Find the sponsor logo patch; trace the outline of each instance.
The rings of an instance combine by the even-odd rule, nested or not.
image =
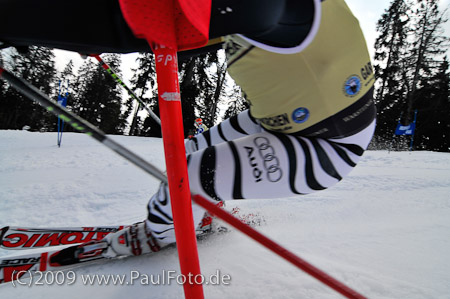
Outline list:
[[[271,127],[275,127],[284,126],[290,123],[288,116],[285,112],[284,114],[278,115],[272,117],[262,118],[257,119],[262,123],[266,125]]]
[[[297,123],[303,123],[308,120],[310,114],[308,109],[303,107],[300,107],[293,111],[292,116],[293,121]]]
[[[353,75],[349,77],[348,77],[344,84],[343,89],[344,92],[346,96],[350,97],[354,97],[355,96],[360,92],[361,88],[361,80],[359,76],[357,75]]]
[[[265,173],[268,181],[274,183],[279,181],[282,177],[282,171],[280,167],[280,163],[278,158],[276,155],[274,147],[270,143],[269,139],[261,136],[254,139],[254,143],[256,147],[256,151],[253,146],[245,146],[250,165],[252,168],[253,175],[255,179],[255,182],[261,182],[263,179],[263,174]],[[258,159],[256,153],[260,154]]]

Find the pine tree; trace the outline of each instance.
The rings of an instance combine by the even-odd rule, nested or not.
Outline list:
[[[186,136],[191,135],[194,130],[194,122],[197,116],[195,109],[197,105],[197,100],[199,100],[202,93],[202,89],[209,85],[204,81],[209,80],[206,71],[206,62],[208,58],[208,54],[204,55],[191,57],[183,61],[179,62],[179,68],[180,88],[182,103],[184,135]],[[206,122],[206,119],[202,121]]]
[[[74,64],[72,60],[70,60],[66,65],[61,73],[58,74],[58,85],[61,81],[61,84],[66,84],[67,90],[69,94],[73,91],[73,86],[70,84],[75,82],[76,75],[74,73]]]
[[[10,56],[8,60],[8,64],[11,72],[27,81],[38,88],[45,94],[52,96],[54,95],[54,76],[56,72],[53,53],[49,48],[31,46],[27,50],[21,54],[15,50],[10,51]],[[44,109],[38,104],[27,98],[13,88],[7,88],[1,96],[3,97],[0,103],[0,129],[20,129],[27,125],[33,130],[47,130],[51,129],[53,122],[53,116]]]
[[[162,136],[161,127],[151,116],[147,116],[144,120],[142,124],[142,128],[139,135],[149,137],[157,137],[161,138]],[[159,111],[159,105],[157,95],[155,97],[151,99],[154,104],[151,109],[158,117],[160,116]]]
[[[4,99],[4,96],[6,92],[6,82],[4,80],[0,80],[0,101]],[[0,66],[3,67],[4,67],[4,65],[3,54],[1,50],[0,53]]]
[[[134,73],[131,80],[130,79],[132,89],[135,93],[147,106],[150,109],[159,117],[159,110],[156,83],[156,76],[154,56],[152,53],[140,53],[137,59],[138,65],[137,69],[133,69]],[[142,121],[138,114],[143,108],[136,100],[130,97],[127,103],[127,108],[130,113],[134,109],[133,115],[131,120],[130,135],[139,135],[155,137],[161,137],[161,126],[149,115]]]
[[[56,91],[54,95],[55,102],[58,98],[59,94],[67,98],[67,104],[66,108],[73,111],[72,106],[73,98],[75,91],[75,87],[76,77],[74,73],[74,64],[71,59],[64,68],[62,72],[57,72],[54,78],[54,84]],[[52,127],[54,131],[57,131],[57,117],[53,117],[53,123]],[[76,131],[70,126],[65,126],[63,131]]]
[[[246,95],[242,92],[240,87],[236,85],[235,84],[233,80],[233,88],[232,86],[230,93],[229,91],[226,97],[227,100],[226,100],[228,108],[226,110],[224,114],[223,119],[227,119],[238,114],[239,113],[247,109],[249,109],[249,105],[247,101],[246,100]]]
[[[419,137],[423,149],[433,149],[438,148],[429,142],[423,142],[436,128],[428,125],[424,126],[420,124],[428,121],[425,117],[433,117],[428,113],[422,113],[421,110],[427,111],[431,109],[442,109],[441,105],[446,105],[436,96],[442,92],[436,90],[437,75],[442,72],[443,55],[448,48],[448,37],[445,37],[441,28],[446,21],[444,14],[439,12],[437,2],[430,0],[394,0],[389,8],[378,23],[379,36],[376,42],[376,52],[375,59],[378,63],[375,68],[379,82],[376,94],[376,100],[378,111],[378,117],[376,134],[377,138],[386,140],[393,134],[397,121],[405,125],[410,124],[414,116],[414,110],[419,107],[418,118],[418,132],[425,138]]]
[[[80,68],[78,77],[79,79],[76,83],[76,98],[74,96],[73,111],[81,117],[95,125],[108,134],[122,134],[126,126],[126,119],[128,115],[122,111],[122,100],[121,89],[113,78],[102,68],[100,64],[95,63],[88,59]],[[119,70],[121,61],[120,56],[116,54],[107,54],[102,59],[115,70]],[[117,73],[120,77],[120,72]]]
[[[85,100],[83,96],[86,92],[86,87],[93,78],[94,71],[97,67],[96,63],[90,59],[86,59],[77,71],[77,75],[74,81],[71,85],[71,88],[73,88],[73,92],[72,101],[69,102],[68,105],[74,113],[80,116],[82,111],[86,109],[85,104]]]
[[[450,80],[449,63],[446,57],[441,64],[438,73],[425,82],[423,87],[417,91],[418,97],[413,108],[419,111],[417,124],[416,137],[417,148],[445,152],[450,152]]]
[[[375,74],[379,84],[375,96],[375,102],[378,110],[377,129],[376,135],[382,139],[389,139],[393,133],[392,129],[396,123],[403,105],[403,101],[406,94],[406,87],[401,83],[402,79],[402,65],[401,60],[409,47],[407,37],[410,31],[408,27],[410,20],[410,13],[409,8],[411,4],[409,1],[399,0],[394,0],[389,7],[381,17],[377,24],[377,30],[380,34],[375,43]]]
[[[203,122],[207,127],[211,127],[215,125],[220,115],[219,105],[221,98],[224,94],[225,90],[227,74],[225,57],[219,57],[218,52],[212,52],[202,58],[200,65],[201,67],[197,75],[197,79],[200,84],[200,94],[195,106],[197,115],[202,118]]]
[[[198,117],[202,118],[203,122],[207,127],[211,127],[215,125],[220,117],[220,104],[226,92],[227,81],[226,62],[224,56],[218,52],[211,52],[195,57],[193,57],[183,62],[180,67],[180,82],[182,98],[185,102],[183,108],[185,132],[188,134],[194,130],[194,119]],[[193,116],[185,118],[185,110]]]
[[[445,44],[449,39],[443,36],[442,26],[446,21],[443,14],[439,12],[438,3],[433,0],[417,0],[417,8],[414,15],[416,20],[413,27],[415,33],[411,50],[407,59],[410,63],[404,70],[405,82],[408,89],[407,99],[406,120],[410,121],[415,101],[418,99],[418,91],[428,78],[434,75],[440,64],[443,56],[447,48]]]

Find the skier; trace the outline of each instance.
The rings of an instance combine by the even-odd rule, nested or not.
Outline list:
[[[196,129],[195,133],[195,137],[196,136],[200,134],[203,133],[208,130],[207,126],[204,124],[203,123],[201,118],[197,118],[195,121],[194,125]]]
[[[248,0],[244,1],[224,0],[212,0],[210,39],[221,37],[224,42],[212,44],[193,52],[179,53],[186,56],[223,45],[228,59],[228,72],[246,93],[250,105],[249,109],[186,141],[186,151],[191,191],[219,203],[227,200],[289,197],[310,193],[330,187],[347,175],[356,166],[374,133],[376,112],[372,97],[375,78],[364,38],[357,21],[343,0]],[[123,18],[117,1],[101,0],[58,1],[54,0],[0,0],[0,10],[7,12],[0,20],[0,43],[17,46],[40,45],[87,53],[151,51],[148,44],[143,40],[134,37]],[[148,219],[107,237],[111,245],[108,251],[109,256],[149,253],[175,241],[170,199],[167,185],[161,184],[160,188],[151,198],[148,204]],[[194,220],[200,231],[209,224],[204,210],[193,203]],[[57,27],[43,21],[54,10],[61,10],[66,16]],[[83,16],[83,22],[79,22],[79,16]]]
[[[196,118],[194,124],[195,130],[192,134],[194,135],[190,135],[189,134],[188,139],[192,139],[193,137],[198,135],[208,130],[208,127],[204,124],[203,123],[201,118]]]
[[[219,202],[232,199],[289,197],[325,189],[335,184],[348,174],[359,160],[370,141],[374,132],[376,111],[372,100],[374,76],[365,42],[357,21],[343,0],[326,0],[314,8],[321,11],[320,25],[316,33],[314,27],[318,17],[312,18],[312,25],[302,44],[296,50],[236,35],[227,36],[225,49],[228,57],[228,65],[230,74],[246,93],[250,103],[249,109],[190,139],[186,143],[189,178],[192,192]],[[152,241],[143,245],[140,252],[149,252],[175,241],[168,187],[162,183],[157,193],[152,196],[148,204],[148,219],[136,227],[142,239]],[[201,208],[193,204],[194,220],[200,232],[209,216]],[[130,254],[129,248],[116,242],[119,233],[110,236],[113,254]],[[299,50],[303,50],[293,54],[283,53]]]

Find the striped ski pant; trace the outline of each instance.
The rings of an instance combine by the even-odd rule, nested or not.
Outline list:
[[[186,142],[186,146],[190,186],[192,192],[214,200],[253,199],[290,197],[325,189],[337,183],[355,167],[372,138],[375,127],[375,119],[369,126],[350,136],[342,138],[326,139],[294,136],[266,131],[252,118],[248,109]],[[167,186],[162,186],[149,202],[147,223],[157,239],[174,242],[173,223]],[[204,213],[202,209],[194,204],[193,208],[195,223],[199,223]]]

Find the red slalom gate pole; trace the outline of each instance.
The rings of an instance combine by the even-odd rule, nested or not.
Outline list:
[[[146,39],[155,54],[160,110],[160,115],[169,187],[181,272],[187,279],[183,286],[186,299],[200,299],[204,298],[202,285],[198,283],[196,279],[200,274],[200,270],[191,201],[185,152],[181,104],[178,78],[177,51],[187,50],[204,46],[209,38],[209,28],[211,9],[211,0],[119,0],[122,14],[136,37]]]
[[[197,282],[197,278],[201,275],[193,217],[184,142],[184,134],[178,76],[177,54],[176,50],[156,45],[154,49],[156,64],[160,114],[169,189],[172,204],[172,208],[181,272],[187,280],[183,285],[186,299],[200,299],[204,298],[202,284]]]
[[[340,282],[316,267],[302,259],[277,243],[271,240],[240,220],[230,214],[213,203],[199,195],[194,195],[192,198],[196,203],[214,215],[218,217],[239,230],[265,247],[280,256],[305,272],[323,283],[346,297],[350,299],[367,299],[367,298]]]

